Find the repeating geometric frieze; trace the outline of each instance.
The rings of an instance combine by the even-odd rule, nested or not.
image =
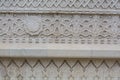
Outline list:
[[[47,43],[45,42],[50,43],[73,43],[71,42],[78,43],[83,43],[92,44],[90,43],[97,44],[97,43],[102,44],[106,43],[108,44],[113,43],[117,44],[119,43],[120,35],[120,16],[118,15],[97,15],[73,14],[75,15],[69,14],[0,14],[0,41],[3,42],[8,42],[13,43],[11,42],[20,43],[24,43],[28,42],[32,43],[33,42],[40,43],[38,42]]]
[[[0,10],[13,10],[14,12],[14,10],[18,11],[16,10],[23,11],[27,10],[34,11],[40,11],[38,10],[42,11],[49,10],[47,11],[52,10],[54,10],[59,11],[57,10],[69,11],[73,11],[77,10],[77,11],[85,9],[86,11],[86,8],[88,12],[89,11],[92,9],[95,11],[97,9],[99,11],[106,9],[107,11],[107,9],[114,10],[119,10],[120,8],[120,1],[118,0],[0,0]]]
[[[0,79],[3,80],[57,80],[65,80],[63,79],[70,80],[91,80],[89,79],[101,80],[105,79],[106,80],[119,80],[120,78],[120,60],[118,59],[15,59],[1,58],[0,61]]]

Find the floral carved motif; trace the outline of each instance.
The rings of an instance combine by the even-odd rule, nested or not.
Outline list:
[[[75,15],[69,14],[31,14],[1,14],[0,17],[0,35],[1,39],[22,39],[26,41],[27,39],[32,40],[32,39],[37,40],[42,40],[46,42],[50,42],[50,40],[53,42],[60,42],[58,41],[68,42],[68,44],[72,40],[76,41],[78,43],[80,39],[84,44],[84,40],[88,40],[87,42],[90,43],[88,42],[93,43],[89,40],[93,40],[94,42],[97,40],[101,40],[101,43],[104,43],[104,40],[107,40],[108,43],[113,40],[116,42],[117,40],[119,43],[120,35],[120,20],[119,15],[96,15],[74,14]]]

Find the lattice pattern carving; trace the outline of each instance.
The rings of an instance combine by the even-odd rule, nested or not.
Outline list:
[[[120,60],[118,59],[111,59],[106,60],[102,59],[9,59],[1,58],[0,61],[0,80],[91,80],[119,80],[120,78]]]
[[[19,11],[17,10],[22,11],[28,10],[33,11],[37,11],[41,10],[39,11],[53,10],[60,11],[58,10],[69,11],[73,11],[73,12],[77,10],[77,11],[87,9],[87,11],[90,11],[92,9],[94,11],[98,10],[99,11],[106,9],[106,10],[109,9],[114,11],[115,10],[119,10],[120,8],[120,1],[118,0],[0,0],[0,9],[4,11],[5,10],[9,10],[9,11],[13,10],[14,12],[14,10]]]
[[[119,44],[120,34],[120,16],[118,15],[79,15],[66,14],[68,15],[62,14],[1,14],[0,17],[0,38],[1,42],[8,42],[13,43],[11,42],[18,43],[26,43],[30,42],[30,43],[34,42],[39,43],[77,43],[98,44],[108,44],[112,43]]]

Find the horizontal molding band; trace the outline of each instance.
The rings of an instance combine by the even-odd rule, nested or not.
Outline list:
[[[77,45],[69,44],[70,45],[66,44],[0,44],[1,45],[0,48],[0,57],[29,57],[38,58],[36,57],[41,58],[120,58],[120,46],[118,45],[81,45],[75,44]]]
[[[14,10],[11,10],[7,9],[9,10],[0,9],[0,13],[9,13],[22,14],[29,14],[27,13],[32,14],[102,14],[105,15],[103,14],[111,15],[109,14],[114,15],[120,15],[120,10],[16,10],[12,9]]]
[[[27,11],[31,13],[32,12],[40,12],[38,13],[49,11],[47,12],[67,13],[67,12],[72,13],[93,13],[93,12],[97,13],[102,12],[100,13],[108,14],[108,12],[105,12],[109,10],[109,13],[110,15],[112,11],[112,14],[120,13],[120,4],[119,0],[101,0],[103,1],[99,0],[11,0],[13,1],[5,0],[1,0],[0,3],[0,12],[4,11],[2,10],[9,12],[15,11],[16,12],[25,12]]]
[[[120,58],[120,51],[114,51],[110,50],[106,51],[102,50],[104,51],[98,50],[93,51],[85,50],[87,51],[81,50],[42,50],[40,49],[36,50],[22,49],[18,50],[14,49],[8,50],[10,49],[6,50],[1,50],[0,48],[0,57],[15,57],[26,58],[24,57],[33,58]]]

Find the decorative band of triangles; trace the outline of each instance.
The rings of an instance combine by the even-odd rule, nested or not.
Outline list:
[[[41,80],[39,79],[44,80],[65,80],[63,79],[70,80],[88,80],[92,79],[97,80],[104,80],[102,79],[109,80],[119,80],[120,78],[120,61],[119,59],[113,60],[115,59],[107,59],[109,60],[101,59],[6,59],[4,58],[0,59],[0,79],[3,80]]]

